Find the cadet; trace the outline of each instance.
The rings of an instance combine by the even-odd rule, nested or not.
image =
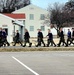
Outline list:
[[[74,28],[72,28],[72,42],[74,39]]]
[[[0,48],[3,44],[2,39],[2,28],[0,28]]]
[[[52,46],[54,44],[55,47],[56,45],[53,40],[53,35],[50,31],[50,29],[48,29],[48,36],[47,34],[48,39],[47,42],[48,42],[47,46],[48,48],[51,42]]]
[[[13,46],[17,45],[16,44],[16,43],[20,43],[22,47],[22,44],[20,40],[20,35],[17,29],[16,31],[15,40],[14,41],[14,45]]]
[[[67,47],[68,46],[66,42],[65,43],[64,34],[62,28],[60,28],[59,36],[60,38],[59,42],[58,47],[60,47],[60,44],[63,42],[66,46]]]
[[[44,46],[42,47],[45,47],[45,44],[43,40],[43,32],[42,34],[41,29],[38,29],[37,39],[38,43],[36,46],[37,47],[41,45],[41,41],[42,42]]]
[[[67,44],[70,44],[68,42],[73,43],[71,37],[71,32],[69,28],[68,30],[67,37]]]
[[[2,30],[3,40],[3,44],[5,47],[7,43],[7,46],[11,46],[10,45],[7,40],[7,35],[5,29]]]
[[[74,40],[74,28],[72,28],[72,39],[71,37],[72,41],[72,43],[71,41],[69,45],[71,45],[71,43],[74,44],[73,42]]]
[[[29,47],[31,47],[32,43],[31,44],[29,39],[30,37],[28,30],[26,29],[25,28],[25,33],[24,38],[25,40],[23,48],[24,47],[26,46],[26,43],[29,43]]]
[[[72,41],[74,41],[74,28],[72,28]]]

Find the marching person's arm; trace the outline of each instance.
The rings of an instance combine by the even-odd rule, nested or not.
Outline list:
[[[28,31],[28,36],[30,39],[30,35]]]

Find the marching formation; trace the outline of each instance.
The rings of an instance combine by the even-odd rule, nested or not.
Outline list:
[[[53,34],[52,34],[50,29],[48,29],[48,32],[46,36],[47,38],[47,43],[46,45],[43,39],[44,37],[43,36],[43,32],[42,34],[41,29],[38,29],[37,38],[37,44],[35,45],[36,47],[41,46],[42,43],[43,45],[43,47],[47,47],[52,46],[57,47],[55,46],[60,47],[62,42],[62,46],[68,47],[69,45],[73,44],[74,46],[74,41],[73,43],[74,39],[74,28],[72,28],[72,33],[69,28],[68,30],[67,35],[67,40],[65,41],[63,29],[61,28],[60,27],[59,33],[59,35],[58,33],[60,40],[59,38],[59,42],[60,43],[56,44],[53,39]],[[27,29],[25,29],[24,38],[24,46],[21,40],[20,39],[20,35],[18,30],[16,30],[16,34],[14,38],[14,45],[13,46],[17,45],[15,44],[17,43],[21,43],[19,44],[23,47],[25,47],[28,42],[30,48],[32,45],[32,43],[30,41],[30,35]],[[5,30],[1,28],[0,29],[0,48],[2,46],[6,47],[4,46],[10,46],[10,45],[7,40],[7,35]]]

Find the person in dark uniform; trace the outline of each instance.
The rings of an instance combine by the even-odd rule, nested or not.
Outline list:
[[[3,29],[2,32],[3,39],[2,42],[3,40],[3,44],[5,47],[7,43],[7,46],[11,46],[10,45],[7,40],[7,35],[5,29]]]
[[[17,29],[16,31],[15,40],[14,41],[14,45],[13,46],[17,45],[16,44],[16,43],[20,43],[22,47],[22,44],[20,40],[20,35]]]
[[[30,37],[29,33],[27,29],[25,29],[25,31],[24,40],[25,40],[23,48],[24,47],[26,46],[26,43],[29,43],[29,47],[31,47],[32,44],[29,39],[30,39]]]
[[[43,40],[43,32],[42,34],[41,29],[38,29],[37,40],[38,44],[35,46],[37,47],[41,45],[42,42],[44,46],[42,47],[45,47],[45,44]]]
[[[2,28],[0,28],[0,48],[3,44],[2,39]]]
[[[69,42],[73,44],[71,37],[71,33],[70,29],[68,29],[67,38],[67,44],[69,44]]]
[[[48,48],[51,42],[52,46],[54,43],[54,47],[56,47],[56,45],[53,40],[53,35],[50,31],[50,29],[48,29],[48,32],[47,39],[48,37],[47,42],[47,46]]]
[[[66,45],[66,48],[68,46],[66,42],[65,43],[64,34],[62,28],[60,28],[59,36],[60,38],[58,46],[59,48],[62,42]]]
[[[71,43],[74,44],[73,42],[74,40],[74,28],[72,28],[72,37],[71,38],[72,40],[69,45],[71,45]]]
[[[72,41],[74,41],[74,28],[72,28]]]

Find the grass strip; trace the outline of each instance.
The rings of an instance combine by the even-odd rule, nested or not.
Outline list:
[[[0,48],[0,52],[20,52],[24,51],[22,52],[31,51],[74,51],[74,47],[40,47],[36,48],[35,46],[35,48],[31,47],[33,48],[26,47],[24,48]]]

